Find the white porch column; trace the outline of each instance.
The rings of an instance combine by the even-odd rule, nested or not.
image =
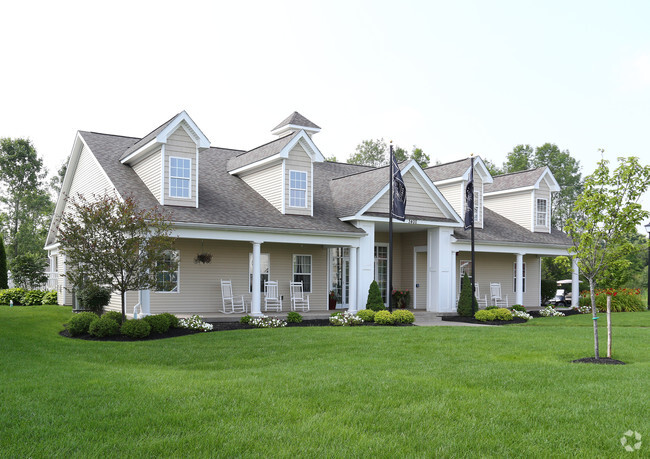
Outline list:
[[[375,222],[355,221],[354,225],[366,232],[367,236],[361,238],[358,250],[357,277],[357,291],[356,304],[357,308],[365,306],[370,285],[374,279],[374,257],[375,235]],[[354,297],[350,296],[349,302],[354,301]]]
[[[253,241],[253,265],[252,288],[251,311],[251,316],[261,316],[261,294],[260,290],[261,274],[261,243],[259,242]]]
[[[457,283],[457,279],[458,275],[456,269],[457,271],[457,257],[458,251],[452,248],[451,254],[450,285],[452,308],[456,308],[458,296]]]
[[[356,313],[360,309],[364,309],[358,301],[357,274],[357,253],[358,249],[355,247],[350,247],[349,250],[349,306],[348,310],[352,313]]]
[[[575,256],[572,259],[572,292],[571,307],[579,307],[579,295],[580,291],[579,282],[579,273],[578,260]]]
[[[427,311],[444,312],[450,312],[454,311],[455,305],[452,301],[452,295],[449,289],[451,285],[451,235],[453,231],[451,228],[440,227],[427,229]]]
[[[150,290],[139,290],[139,299],[141,315],[143,317],[150,315]]]
[[[523,305],[523,253],[516,253],[516,287],[515,304]]]

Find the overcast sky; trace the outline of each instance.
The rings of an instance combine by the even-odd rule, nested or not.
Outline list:
[[[180,111],[186,109],[214,146],[249,149],[273,139],[269,131],[295,109],[322,128],[313,140],[323,153],[344,162],[362,139],[384,138],[408,149],[419,145],[432,159],[444,162],[477,154],[499,164],[516,143],[555,143],[581,161],[583,176],[593,171],[599,157],[598,148],[605,148],[608,160],[621,155],[637,155],[650,164],[650,1],[368,1],[244,1],[210,2],[186,1],[37,2],[0,2],[0,137],[30,137],[51,172],[69,155],[77,129],[141,137]],[[646,194],[643,206],[650,211],[650,197]]]

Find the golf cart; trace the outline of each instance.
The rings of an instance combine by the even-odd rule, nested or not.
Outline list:
[[[571,305],[572,299],[572,295],[571,288],[572,282],[571,278],[570,279],[557,281],[557,288],[555,297],[549,301],[549,305],[556,307],[566,307]],[[567,293],[567,289],[569,290]]]

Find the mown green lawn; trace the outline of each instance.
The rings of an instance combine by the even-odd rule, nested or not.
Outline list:
[[[268,457],[458,457],[641,457],[650,455],[649,385],[650,365],[650,312],[614,314],[614,357],[629,363],[624,366],[572,364],[571,360],[592,355],[591,317],[539,318],[527,324],[498,327],[419,327],[297,328],[219,332],[146,342],[91,342],[61,338],[58,333],[71,314],[69,307],[0,307],[0,456],[7,457],[218,457],[241,456]],[[618,440],[629,428],[644,435],[642,450],[627,454]]]

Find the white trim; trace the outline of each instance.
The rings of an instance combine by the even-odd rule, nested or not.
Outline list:
[[[60,246],[60,242],[55,242],[57,243],[50,244],[43,247],[43,250],[51,250],[58,249]]]
[[[321,128],[315,128],[304,126],[293,124],[288,124],[280,127],[271,131],[271,134],[275,135],[279,135],[290,130],[298,131],[302,130],[314,133],[314,134],[320,132]]]
[[[181,268],[180,259],[180,250],[172,249],[171,252],[173,252],[177,262],[176,277],[176,290],[165,291],[153,290],[155,294],[176,294],[180,293],[180,266]],[[170,272],[172,271],[167,271]]]
[[[391,273],[390,269],[391,265],[390,258],[390,252],[389,243],[375,242],[373,249],[373,280],[377,281],[375,274],[377,273],[377,265],[376,267],[377,258],[375,254],[377,247],[383,247],[387,248],[386,255],[386,259],[387,264],[386,269],[386,301],[385,305],[388,309],[391,293],[391,286],[389,285],[389,281],[391,277]]]
[[[445,222],[426,220],[411,219],[407,218],[405,222],[393,220],[393,225],[422,225],[426,227],[462,227],[464,223],[452,222]],[[345,222],[352,221],[384,222],[389,222],[389,217],[380,217],[364,215],[358,216],[353,215],[354,216],[341,217],[338,219]]]
[[[535,187],[533,186],[526,186],[528,187],[523,187],[507,189],[498,191],[491,192],[487,192],[486,191],[485,196],[494,196],[513,193],[527,191],[531,191],[535,189]]]
[[[475,248],[475,252],[487,252],[500,253],[515,254],[524,252],[530,254],[548,256],[569,256],[568,249],[556,246],[545,246],[533,244],[527,245],[515,245],[511,242],[493,242],[488,244],[482,244],[476,243]],[[471,241],[452,240],[452,250],[463,251],[471,251]]]
[[[279,159],[283,158],[280,153],[271,156],[255,162],[238,168],[228,172],[232,175],[236,175],[245,172],[257,169],[268,164],[269,163],[274,162]]]
[[[549,203],[547,198],[543,198],[535,197],[535,227],[542,227],[547,228],[549,225]],[[541,213],[539,210],[539,202],[544,200],[545,206],[545,210],[543,213],[545,221],[545,224],[539,224],[539,218],[538,218]]]
[[[199,206],[199,171],[200,173],[199,164],[199,150],[197,145],[195,154],[196,160],[195,168],[196,170],[196,176],[195,185],[196,189],[195,194],[195,207],[198,208]],[[190,176],[191,178],[191,174],[190,172]]]
[[[185,199],[192,200],[192,181],[191,177],[192,171],[192,159],[178,156],[169,156],[169,182],[168,197],[176,199]],[[181,177],[172,177],[171,172],[172,168],[171,163],[172,159],[182,160],[185,161],[189,161],[190,165],[189,166],[189,178]],[[183,180],[189,180],[188,192],[191,194],[187,197],[183,196],[171,196],[171,182],[172,178]]]
[[[286,175],[286,159],[282,159],[282,172],[281,191],[282,195],[281,196],[281,210],[282,214],[286,214],[286,183],[285,179]]]
[[[153,138],[152,140],[135,151],[125,158],[119,161],[123,164],[126,164],[136,157],[144,156],[151,151],[157,146],[158,142]]]
[[[254,256],[253,252],[249,252],[248,275],[247,279],[249,284],[248,286],[249,288],[248,293],[251,294],[254,292],[252,287],[254,283],[254,279],[250,279],[254,272],[251,272],[251,263],[254,271],[254,263],[253,256]],[[270,253],[264,253],[260,252],[260,266],[262,263],[262,258],[266,255],[268,258],[268,276],[267,281],[271,281],[270,268],[271,264]],[[261,276],[264,274],[260,270],[260,285],[262,281]],[[259,292],[263,294],[263,289]]]
[[[309,182],[310,196],[310,216],[312,216],[313,218],[314,212],[313,200],[314,196],[314,179],[313,170],[314,172],[313,164],[313,160],[310,165],[311,165],[311,169]]]
[[[169,136],[174,133],[176,129],[180,124],[200,148],[210,148],[210,142],[207,138],[194,122],[186,111],[184,109],[167,127],[156,136],[156,141],[163,143],[166,143]],[[183,127],[183,120],[188,125]],[[188,127],[195,132],[188,131]]]
[[[522,257],[522,295],[526,293],[526,277],[527,279],[526,272],[526,263],[523,259],[523,254]],[[513,289],[514,293],[517,293],[516,285],[517,283],[517,264],[516,260],[513,264]],[[541,275],[540,277],[540,286],[541,284]],[[539,264],[541,267],[541,259]]]
[[[165,149],[166,145],[164,143],[161,148],[161,205],[165,205],[165,196],[166,192],[165,187]]]
[[[292,254],[292,282],[295,282],[295,275],[306,275],[306,273],[297,273],[294,271],[295,267],[294,262],[296,256],[302,256],[309,257],[310,261],[310,273],[309,271],[310,283],[309,290],[304,290],[304,294],[305,293],[313,293],[313,258],[311,254]],[[329,290],[328,292],[328,300],[329,298]],[[304,284],[302,288],[304,289]]]
[[[413,294],[413,309],[417,309],[417,253],[427,253],[427,246],[414,246],[413,251],[413,286],[412,290]],[[427,305],[425,300],[425,306],[424,310],[427,311]],[[426,275],[425,280],[426,282]]]
[[[308,206],[308,200],[307,196],[308,190],[308,171],[293,170],[289,169],[289,178],[288,176],[289,185],[288,192],[289,190],[289,208],[293,208],[306,209]],[[305,174],[305,186],[304,191],[305,195],[304,200],[304,205],[302,206],[296,205],[292,205],[291,200],[291,190],[303,191],[303,189],[297,188],[291,188],[291,173],[301,174]]]

